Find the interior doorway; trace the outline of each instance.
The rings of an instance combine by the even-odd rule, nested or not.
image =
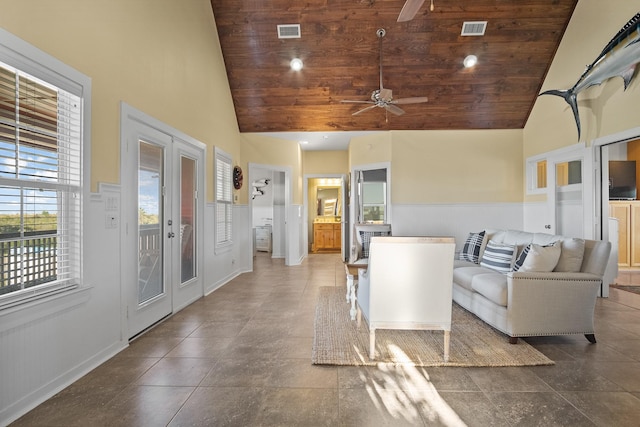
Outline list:
[[[304,194],[305,215],[304,230],[306,253],[340,253],[345,261],[346,248],[348,248],[348,240],[345,232],[348,221],[348,196],[346,175],[336,174],[305,175]]]
[[[596,186],[597,207],[600,211],[603,219],[600,230],[602,239],[612,241],[612,259],[610,263],[611,273],[604,282],[611,285],[603,287],[603,295],[618,299],[626,293],[624,288],[628,286],[637,290],[640,286],[640,201],[637,190],[640,179],[640,161],[640,128],[636,128],[598,139],[593,142],[594,151],[597,161],[597,166],[601,173]],[[639,295],[634,295],[637,301]]]
[[[291,265],[291,255],[292,235],[289,231],[289,212],[291,208],[291,172],[289,167],[281,167],[270,165],[253,164],[249,163],[249,203],[251,214],[251,226],[253,238],[253,252],[267,252],[273,258],[284,258],[286,265]]]

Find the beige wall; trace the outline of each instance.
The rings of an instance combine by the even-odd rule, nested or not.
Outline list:
[[[521,202],[523,198],[522,130],[470,130],[466,131],[392,131],[391,197],[394,204],[489,202]]]
[[[344,150],[338,151],[320,151],[315,150],[311,151],[302,151],[303,161],[303,172],[306,175],[321,174],[348,174],[349,170],[348,157],[348,151]]]
[[[391,161],[391,146],[392,136],[391,132],[383,132],[351,138],[348,151],[350,170],[356,166],[386,162]]]
[[[95,192],[98,182],[119,183],[120,105],[121,100],[206,144],[207,148],[207,183],[213,183],[213,146],[219,146],[236,159],[239,155],[239,135],[236,120],[209,0],[82,0],[13,0],[4,2],[0,16],[1,27],[92,78],[92,138],[91,187]],[[208,200],[213,200],[213,185],[207,185]]]
[[[625,0],[612,0],[605,2],[589,1],[581,0],[578,4],[550,68],[542,90],[570,88],[577,82],[587,64],[591,64],[610,40],[638,11],[638,3]],[[637,102],[640,95],[640,79],[636,79],[625,92],[621,78],[606,80],[600,87],[595,86],[585,90],[578,95],[578,102],[582,128],[581,141],[589,143],[596,138],[639,126],[640,122],[637,110]],[[527,157],[578,143],[577,129],[573,115],[568,105],[562,98],[554,96],[543,96],[538,98],[524,130],[524,156]]]

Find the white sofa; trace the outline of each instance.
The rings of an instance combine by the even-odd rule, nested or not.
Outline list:
[[[570,238],[556,235],[509,230],[487,230],[471,234],[454,262],[453,281],[453,300],[495,328],[508,335],[511,343],[516,343],[519,337],[577,334],[583,334],[590,342],[595,343],[594,310],[597,297],[611,249],[610,242]]]
[[[375,330],[380,329],[432,329],[444,331],[444,360],[448,362],[449,348],[449,335],[451,330],[452,294],[452,279],[455,245],[455,240],[451,237],[389,237],[375,237],[371,238],[368,269],[359,269],[358,292],[358,327],[362,315],[367,320],[370,336],[370,358],[375,360]]]

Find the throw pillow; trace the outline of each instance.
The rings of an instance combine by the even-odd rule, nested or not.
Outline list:
[[[360,231],[360,239],[362,243],[362,258],[369,258],[369,249],[371,237],[376,236],[388,236],[391,234],[386,231]]]
[[[517,271],[521,268],[524,262],[531,247],[531,244],[529,244],[524,247],[522,251],[518,256],[514,264],[512,271],[516,272]]]
[[[570,238],[568,239],[563,239],[561,245],[561,251],[559,260],[554,270],[557,272],[579,272],[581,270],[585,247],[585,242],[583,239],[575,238]]]
[[[556,266],[560,257],[561,247],[560,242],[557,242],[552,245],[546,246],[542,246],[535,244],[531,244],[529,251],[522,265],[517,272],[551,272]]]
[[[472,262],[478,265],[480,252],[485,235],[485,230],[477,233],[470,233],[465,243],[461,252],[458,259]]]
[[[511,271],[515,256],[517,252],[517,246],[497,243],[492,240],[490,240],[487,244],[483,253],[480,265],[506,274]]]

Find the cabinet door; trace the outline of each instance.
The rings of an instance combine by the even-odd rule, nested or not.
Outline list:
[[[630,203],[630,232],[628,237],[630,250],[630,265],[633,267],[640,267],[640,202],[634,202],[636,201]]]
[[[341,237],[341,224],[334,224],[333,227],[333,248],[336,249],[340,249],[342,240]]]
[[[619,227],[618,228],[618,255],[619,253],[618,263],[619,267],[631,267],[631,249],[630,242],[631,238],[630,234],[631,230],[631,204],[628,202],[610,202],[610,215],[618,220]],[[640,216],[637,217],[640,221]]]

